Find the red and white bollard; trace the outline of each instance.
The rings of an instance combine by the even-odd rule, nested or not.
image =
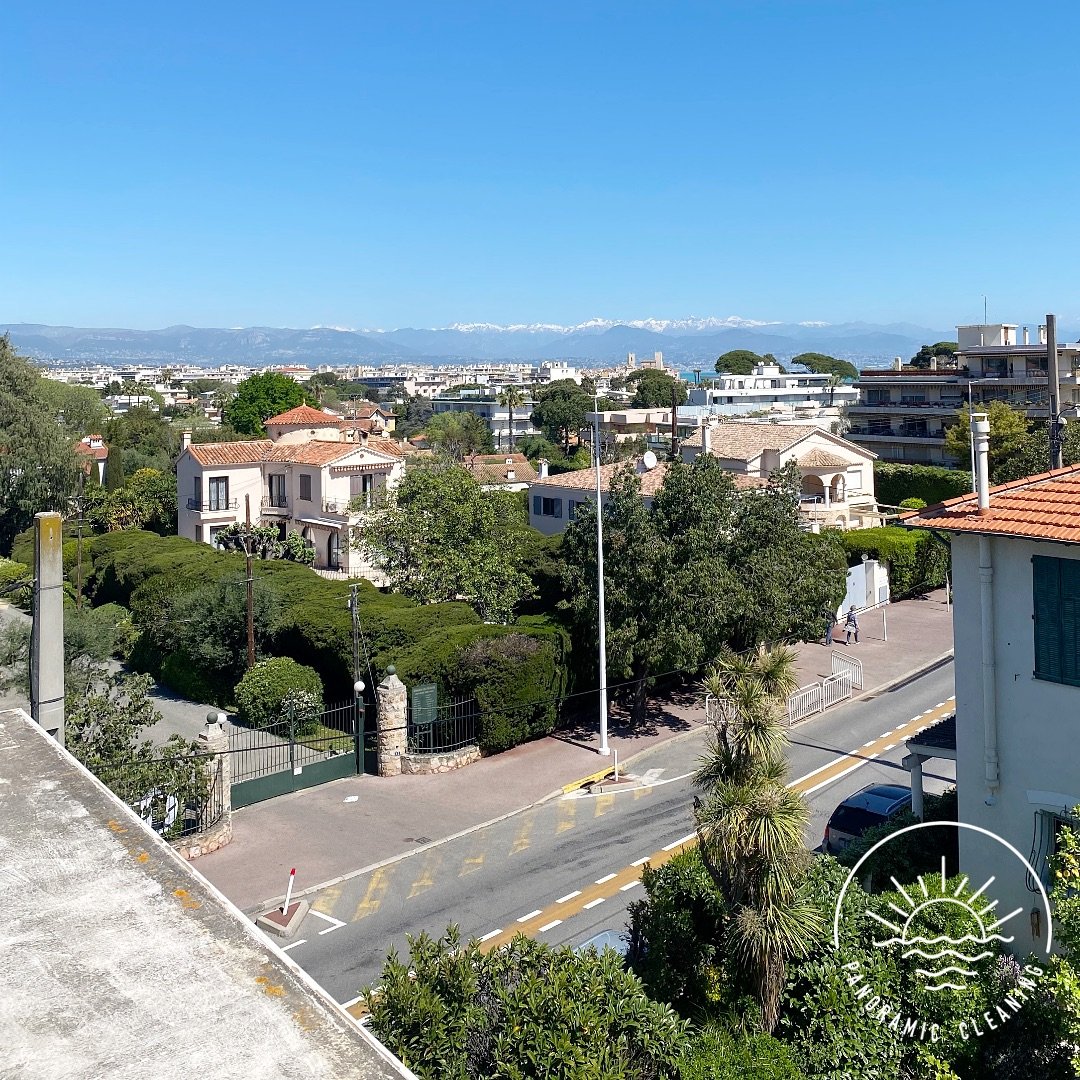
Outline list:
[[[290,876],[285,900],[281,910],[283,915],[287,913],[289,907],[296,871],[294,867],[290,871]]]

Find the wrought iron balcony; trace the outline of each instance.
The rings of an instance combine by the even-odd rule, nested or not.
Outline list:
[[[235,511],[238,509],[238,502],[235,498],[231,500],[223,499],[212,500],[204,502],[192,497],[187,500],[187,509],[203,513],[211,513]]]
[[[267,496],[263,496],[261,505],[263,509],[274,509],[287,510],[289,506],[289,500],[287,495],[275,493]]]

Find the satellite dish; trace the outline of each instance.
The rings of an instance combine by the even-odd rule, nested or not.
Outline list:
[[[657,466],[658,462],[656,454],[651,450],[645,452],[642,459],[642,464],[646,470],[652,470]]]

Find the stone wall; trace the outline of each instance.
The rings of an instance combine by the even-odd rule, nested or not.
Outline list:
[[[232,834],[231,809],[226,809],[216,824],[204,831],[186,836],[179,840],[169,842],[172,846],[184,859],[191,860],[216,851],[231,842]]]
[[[200,753],[217,755],[208,759],[211,783],[216,779],[220,786],[221,813],[216,822],[206,829],[169,843],[184,859],[191,860],[213,852],[230,843],[233,836],[231,817],[231,757],[229,753],[228,738],[221,725],[225,714],[211,713],[205,728],[196,739]]]
[[[406,754],[401,759],[401,773],[406,774],[429,774],[444,773],[463,767],[480,759],[482,755],[478,746],[468,746],[455,751],[438,754]]]

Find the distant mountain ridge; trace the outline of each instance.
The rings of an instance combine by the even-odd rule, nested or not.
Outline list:
[[[201,365],[231,363],[252,366],[406,362],[417,363],[568,360],[587,367],[622,362],[629,351],[643,358],[661,350],[671,367],[710,369],[719,355],[733,349],[748,349],[786,359],[803,351],[817,351],[878,366],[898,355],[908,359],[924,344],[954,338],[954,332],[907,324],[776,322],[726,317],[623,320],[594,319],[572,326],[544,323],[511,325],[463,323],[440,328],[402,328],[391,330],[360,330],[324,326],[302,329],[265,327],[199,328],[181,325],[155,330],[68,327],[20,323],[0,324],[0,333],[8,333],[16,347],[39,360],[88,363]]]

